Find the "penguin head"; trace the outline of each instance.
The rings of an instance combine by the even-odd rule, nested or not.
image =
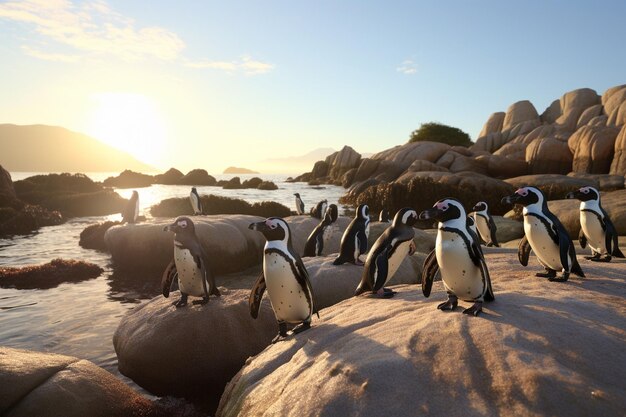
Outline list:
[[[360,204],[357,208],[356,213],[356,218],[367,219],[369,219],[369,209],[368,205],[364,204]]]
[[[384,209],[382,209],[379,214],[379,222],[389,222],[389,214],[388,210]]]
[[[440,200],[430,209],[421,212],[418,218],[425,220],[435,220],[443,223],[448,221],[462,219],[466,217],[466,213],[462,204],[457,200],[453,198],[446,198],[441,200]]]
[[[481,211],[486,211],[488,210],[488,206],[486,202],[482,201],[478,202],[472,209],[472,211],[480,212]]]
[[[196,187],[192,187],[191,192],[196,193],[197,193],[197,191]]]
[[[132,200],[134,201],[138,199],[138,193],[135,189],[132,193],[131,197],[131,201]]]
[[[409,226],[413,226],[418,219],[418,214],[414,209],[406,207],[408,208],[403,208],[398,211],[395,216],[393,222],[393,226],[397,226],[401,224],[405,224]]]
[[[299,198],[300,198],[300,194],[298,193],[294,193],[293,195]]]
[[[249,229],[261,232],[268,241],[281,241],[288,242],[290,235],[290,230],[288,225],[284,219],[277,217],[270,217],[263,221],[249,224]]]
[[[505,197],[501,200],[502,204],[519,204],[527,206],[539,203],[542,206],[545,200],[542,192],[538,189],[534,187],[522,187],[517,190],[513,195]]]
[[[328,224],[332,224],[333,223],[337,220],[338,216],[338,210],[337,205],[333,204],[331,204],[326,211],[324,218],[324,220],[328,222]]]
[[[195,226],[193,222],[190,218],[185,216],[181,216],[176,219],[173,223],[164,227],[163,231],[171,231],[178,235],[195,235]]]
[[[588,187],[583,187],[573,192],[568,193],[566,197],[568,199],[577,199],[584,202],[587,201],[599,201],[599,193],[594,187],[586,186]]]

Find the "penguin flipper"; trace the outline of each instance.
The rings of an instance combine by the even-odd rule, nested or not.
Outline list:
[[[308,301],[310,306],[311,314],[317,314],[319,319],[319,312],[315,308],[315,298],[313,290],[308,274],[308,272],[304,266],[301,259],[297,258],[295,262],[296,267],[299,273],[295,275],[298,282],[302,288]]]
[[[359,250],[360,254],[364,254],[367,252],[368,248],[368,239],[364,229],[362,230],[357,233],[357,237],[359,245]]]
[[[388,246],[383,250],[381,251],[375,259],[374,262],[375,269],[372,277],[373,281],[372,291],[376,292],[382,288],[386,282],[388,277],[388,266],[389,252],[390,246]]]
[[[518,248],[518,257],[519,261],[522,266],[527,266],[531,250],[531,247],[528,241],[526,236],[523,236],[521,240],[520,241]]]
[[[206,256],[203,251],[202,256],[198,255],[194,256],[194,260],[196,264],[201,271],[201,275],[205,278],[202,280],[204,293],[206,298],[211,294],[218,296],[220,296],[219,290],[217,288],[214,277],[209,268],[206,260]]]
[[[480,261],[480,270],[484,285],[486,286],[485,291],[483,296],[485,302],[490,302],[495,300],[494,292],[493,291],[489,273],[484,257]]]
[[[494,246],[498,247],[500,246],[498,242],[496,234],[497,232],[497,227],[494,221],[492,216],[489,216],[489,225],[491,238],[491,242]]]
[[[605,215],[605,223],[606,227],[605,232],[605,241],[607,252],[612,256],[620,258],[625,258],[619,247],[618,234],[616,229],[609,217]]]
[[[176,265],[173,259],[168,265],[163,273],[161,282],[162,286],[162,293],[165,298],[168,298],[171,288],[172,284],[177,276],[177,270]]]
[[[434,279],[439,269],[439,266],[436,257],[436,250],[434,249],[429,253],[424,262],[423,267],[421,285],[422,283],[422,292],[425,297],[429,297]]]
[[[315,254],[315,256],[321,256],[323,250],[324,244],[323,233],[323,229],[320,234],[319,232],[316,237]]]
[[[585,249],[587,245],[587,239],[581,227],[578,238],[579,243],[581,247],[581,248]]]
[[[264,274],[262,271],[260,275],[255,283],[251,291],[249,298],[249,305],[251,317],[255,319],[258,317],[258,313],[263,295],[266,288],[266,284]]]

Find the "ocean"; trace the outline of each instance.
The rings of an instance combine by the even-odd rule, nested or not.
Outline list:
[[[112,338],[120,320],[129,310],[159,294],[160,275],[129,279],[114,273],[108,253],[85,249],[78,245],[80,232],[89,225],[108,220],[122,220],[119,214],[105,216],[73,218],[61,225],[45,227],[30,235],[0,239],[0,266],[21,266],[45,263],[57,258],[83,260],[97,264],[105,270],[99,277],[81,282],[65,283],[53,288],[20,290],[13,288],[0,288],[0,345],[10,347],[63,354],[89,360],[102,367],[136,388],[134,383],[119,373]],[[275,201],[295,210],[293,193],[299,192],[308,210],[320,200],[325,199],[336,204],[345,191],[342,187],[327,185],[313,187],[303,183],[286,183],[287,175],[265,175],[261,174],[231,175],[214,175],[219,180],[238,176],[243,180],[256,176],[275,182],[279,189],[271,191],[251,189],[225,190],[220,187],[197,187],[199,195],[210,194],[243,199],[251,203],[262,201]],[[188,197],[191,186],[161,185],[137,188],[140,202],[140,215],[145,215],[148,222],[152,220],[148,208],[164,199],[174,197]],[[44,173],[13,172],[11,176],[13,181]],[[96,182],[118,173],[85,173]],[[134,189],[115,189],[123,198],[129,198]]]

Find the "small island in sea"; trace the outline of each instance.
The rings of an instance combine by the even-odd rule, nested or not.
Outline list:
[[[246,168],[234,167],[230,167],[226,168],[223,172],[223,174],[259,174],[259,172],[251,170]]]

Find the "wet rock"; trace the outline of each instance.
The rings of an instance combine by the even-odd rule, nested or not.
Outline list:
[[[155,416],[160,414],[159,408],[130,388],[108,372],[88,361],[69,356],[0,347],[0,414],[9,417],[32,416],[67,417],[100,416],[104,417],[119,416]]]
[[[30,205],[19,202],[18,208],[8,207],[4,207],[0,208],[0,236],[23,235],[31,233],[42,227],[61,224],[65,221],[62,215],[57,211],[50,211],[40,206],[34,205]]]
[[[312,178],[322,178],[327,176],[329,172],[329,164],[325,161],[317,161],[314,165],[312,170],[311,173]]]
[[[224,181],[221,185],[223,189],[238,189],[242,188],[242,185],[239,177],[234,177],[229,180]]]
[[[162,174],[154,175],[154,183],[157,184],[172,185],[179,184],[180,180],[184,177],[184,174],[180,171],[174,168],[170,168],[169,170]]]
[[[120,188],[137,188],[148,187],[154,183],[154,177],[150,175],[134,172],[130,170],[125,170],[116,177],[109,177],[102,182],[106,186]]]
[[[181,185],[209,186],[215,186],[217,183],[216,179],[213,176],[209,175],[207,171],[203,169],[194,169],[188,173],[178,180],[178,184]]]
[[[106,222],[94,224],[87,227],[80,233],[79,240],[79,245],[86,249],[93,249],[101,251],[106,251],[106,245],[104,241],[104,233],[111,227],[122,223],[118,221],[106,221]]]
[[[257,187],[257,189],[264,190],[276,190],[279,188],[278,187],[274,182],[270,181],[262,181]]]
[[[97,265],[83,261],[71,260],[55,259],[50,262],[45,264],[20,267],[4,267],[0,268],[0,286],[5,288],[28,289],[44,289],[55,288],[60,284],[66,282],[78,282],[98,277],[105,271]]]

